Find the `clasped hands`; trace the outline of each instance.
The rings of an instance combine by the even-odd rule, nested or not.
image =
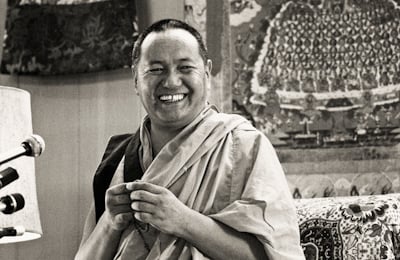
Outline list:
[[[114,230],[124,230],[135,218],[143,223],[147,223],[164,233],[179,236],[182,227],[189,224],[189,215],[192,210],[181,202],[171,191],[166,188],[157,185],[142,181],[136,181],[128,183],[122,183],[111,187],[106,191],[105,208],[106,218]]]

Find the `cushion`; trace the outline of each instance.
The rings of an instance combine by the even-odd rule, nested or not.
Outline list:
[[[300,230],[301,242],[307,260],[322,259],[346,259],[350,260],[377,259],[400,259],[400,194],[396,193],[392,194],[346,197],[313,198],[311,199],[295,199]]]

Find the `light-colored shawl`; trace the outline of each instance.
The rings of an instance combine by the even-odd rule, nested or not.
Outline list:
[[[141,180],[168,188],[187,206],[227,225],[239,231],[255,234],[258,239],[263,243],[268,255],[273,256],[271,245],[271,233],[273,229],[267,221],[266,210],[269,198],[264,198],[262,191],[254,190],[251,184],[249,190],[245,191],[245,196],[239,196],[240,200],[235,201],[218,212],[215,212],[215,206],[218,190],[224,177],[232,168],[232,143],[227,140],[232,139],[232,133],[235,129],[250,130],[255,130],[243,117],[214,112],[211,108],[203,112],[200,116],[171,141],[167,143],[145,171]],[[151,260],[156,259],[209,259],[198,250],[182,239],[161,233],[151,227],[145,228],[139,232],[137,228],[131,225],[122,236],[118,252],[115,258],[120,260],[143,259]],[[261,171],[248,179],[257,182],[257,178]],[[143,238],[150,246],[150,252],[144,247]],[[261,181],[269,181],[264,176]]]

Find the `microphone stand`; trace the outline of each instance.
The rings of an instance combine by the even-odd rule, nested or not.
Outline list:
[[[29,146],[28,146],[23,143],[21,146],[12,150],[7,152],[0,155],[0,165],[1,165],[23,155],[26,155],[29,151]]]

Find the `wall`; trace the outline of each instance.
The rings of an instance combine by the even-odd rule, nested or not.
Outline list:
[[[0,85],[16,87],[29,91],[31,95],[33,125],[34,133],[41,135],[46,143],[46,151],[39,157],[35,159],[38,200],[43,230],[43,238],[33,241],[0,246],[0,259],[16,260],[35,259],[45,260],[49,259],[66,260],[72,259],[79,245],[83,224],[91,202],[91,185],[92,177],[105,147],[107,140],[112,134],[130,132],[135,130],[145,113],[134,91],[131,80],[131,71],[127,69],[107,72],[57,77],[28,77],[0,75]],[[153,5],[157,1],[149,1],[145,2],[141,0],[142,8],[141,14],[145,15],[148,11],[150,19],[158,19],[172,13],[173,17],[181,18],[183,13],[183,1],[159,1],[156,9]],[[0,1],[0,39],[2,39],[6,6],[6,1]]]
[[[91,179],[109,136],[116,133],[132,132],[137,127],[144,112],[133,90],[131,83],[130,70],[122,70],[98,74],[67,77],[39,78],[29,77],[0,77],[1,85],[18,87],[31,92],[33,126],[34,132],[41,135],[46,143],[46,151],[40,157],[35,160],[36,164],[38,202],[41,213],[41,218],[44,235],[41,239],[34,241],[0,247],[0,255],[9,255],[8,259],[27,259],[26,254],[31,259],[71,259],[79,244],[84,218],[90,205],[91,197]]]

